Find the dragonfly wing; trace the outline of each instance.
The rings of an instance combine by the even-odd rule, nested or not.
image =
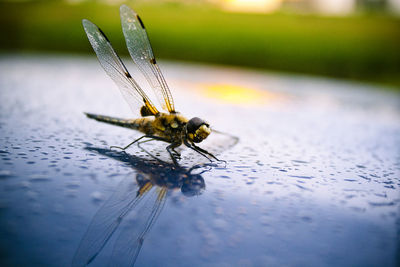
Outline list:
[[[135,63],[141,71],[153,89],[156,96],[163,109],[173,113],[175,112],[174,104],[172,95],[168,86],[157,64],[143,23],[137,13],[127,6],[123,4],[120,8],[120,13],[122,28],[126,41],[127,47],[132,58]]]
[[[86,232],[81,241],[78,249],[75,254],[74,258],[72,262],[72,266],[85,266],[91,262],[98,254],[112,235],[119,225],[124,217],[139,203],[142,198],[143,194],[137,195],[136,190],[137,192],[138,187],[130,176],[120,182],[115,193],[111,196],[94,216]]]
[[[113,48],[110,42],[103,32],[94,24],[88,20],[84,19],[82,22],[84,29],[91,44],[97,56],[102,67],[111,78],[118,86],[122,94],[132,110],[135,113],[139,111],[141,106],[145,105],[150,112],[154,115],[159,113],[156,108],[145,93],[139,86],[129,73],[127,69]]]
[[[148,193],[145,200],[141,202],[144,204],[141,207],[137,206],[138,210],[134,223],[133,227],[127,227],[124,232],[122,230],[115,244],[111,261],[109,266],[133,266],[137,258],[143,244],[145,236],[151,228],[157,219],[165,204],[166,198],[167,188],[152,188],[153,191]]]

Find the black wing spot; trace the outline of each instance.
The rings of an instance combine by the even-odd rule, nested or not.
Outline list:
[[[138,16],[140,15],[136,15],[137,18],[142,28],[145,29],[144,25],[140,17]]]
[[[129,72],[125,72],[125,76],[128,78],[132,78],[132,77]]]
[[[157,59],[153,58],[149,61],[153,64],[156,64],[156,60]]]
[[[149,109],[147,106],[142,106],[140,110],[140,112],[141,116],[145,117],[146,116],[150,116],[154,115]]]

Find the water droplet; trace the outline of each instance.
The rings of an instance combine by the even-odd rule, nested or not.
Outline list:
[[[301,160],[292,160],[292,162],[296,163],[300,163],[305,164],[309,163],[309,162]]]
[[[315,177],[312,176],[305,176],[291,175],[287,175],[290,177],[304,179],[311,179]]]
[[[45,182],[50,181],[50,178],[48,176],[39,174],[34,174],[29,176],[29,180],[32,182]]]
[[[10,177],[12,176],[12,172],[8,170],[0,170],[0,178],[5,178]]]
[[[222,230],[226,229],[227,225],[227,222],[221,218],[218,218],[214,220],[213,223],[214,228],[219,229],[217,230]]]
[[[395,204],[395,202],[369,202],[369,206],[370,205],[374,207],[381,207],[394,206]]]
[[[271,220],[267,217],[269,216],[263,215],[260,217],[260,223],[263,225],[269,225],[270,221]]]
[[[101,192],[97,191],[93,192],[90,195],[91,198],[93,202],[97,204],[98,203],[102,201],[103,201],[104,196],[103,195]]]

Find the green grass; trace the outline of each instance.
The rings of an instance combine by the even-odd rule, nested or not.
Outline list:
[[[157,58],[227,64],[282,71],[319,75],[378,83],[400,88],[400,18],[378,15],[362,15],[350,17],[325,17],[283,14],[263,15],[225,13],[209,7],[194,7],[179,5],[156,5],[130,4],[141,16],[145,24]],[[120,25],[118,7],[91,3],[72,5],[57,2],[11,3],[0,3],[0,28],[2,35],[0,49],[4,51],[41,51],[92,52],[81,25],[81,19],[86,18],[91,20],[103,29],[113,44],[114,48],[121,54],[127,54]]]

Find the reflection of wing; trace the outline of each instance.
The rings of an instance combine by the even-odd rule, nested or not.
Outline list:
[[[112,47],[111,44],[105,35],[96,25],[89,21],[84,19],[82,23],[89,40],[93,48],[96,53],[101,65],[107,73],[118,86],[120,89],[122,94],[130,106],[133,112],[135,113],[139,111],[141,106],[145,105],[152,114],[155,115],[159,113],[148,97],[131,76],[123,63]]]
[[[116,192],[113,194],[96,214],[92,220],[90,226],[82,239],[79,247],[73,259],[72,266],[85,266],[91,262],[98,254],[112,235],[128,212],[132,210],[140,201],[146,190],[150,190],[151,186],[145,187],[139,195],[136,194],[137,186],[129,176],[122,181],[121,181],[117,188]]]
[[[144,241],[145,236],[155,222],[158,216],[162,210],[166,199],[167,188],[153,188],[153,192],[148,192],[146,196],[146,200],[141,208],[137,212],[133,227],[127,227],[127,229],[120,234],[115,244],[111,262],[110,262],[112,266],[132,266],[135,262]]]
[[[170,112],[175,112],[173,100],[171,93],[165,80],[157,64],[143,23],[138,15],[126,5],[121,5],[120,10],[121,22],[123,31],[126,41],[127,47],[132,58],[135,63],[141,71],[153,89],[162,107]]]

